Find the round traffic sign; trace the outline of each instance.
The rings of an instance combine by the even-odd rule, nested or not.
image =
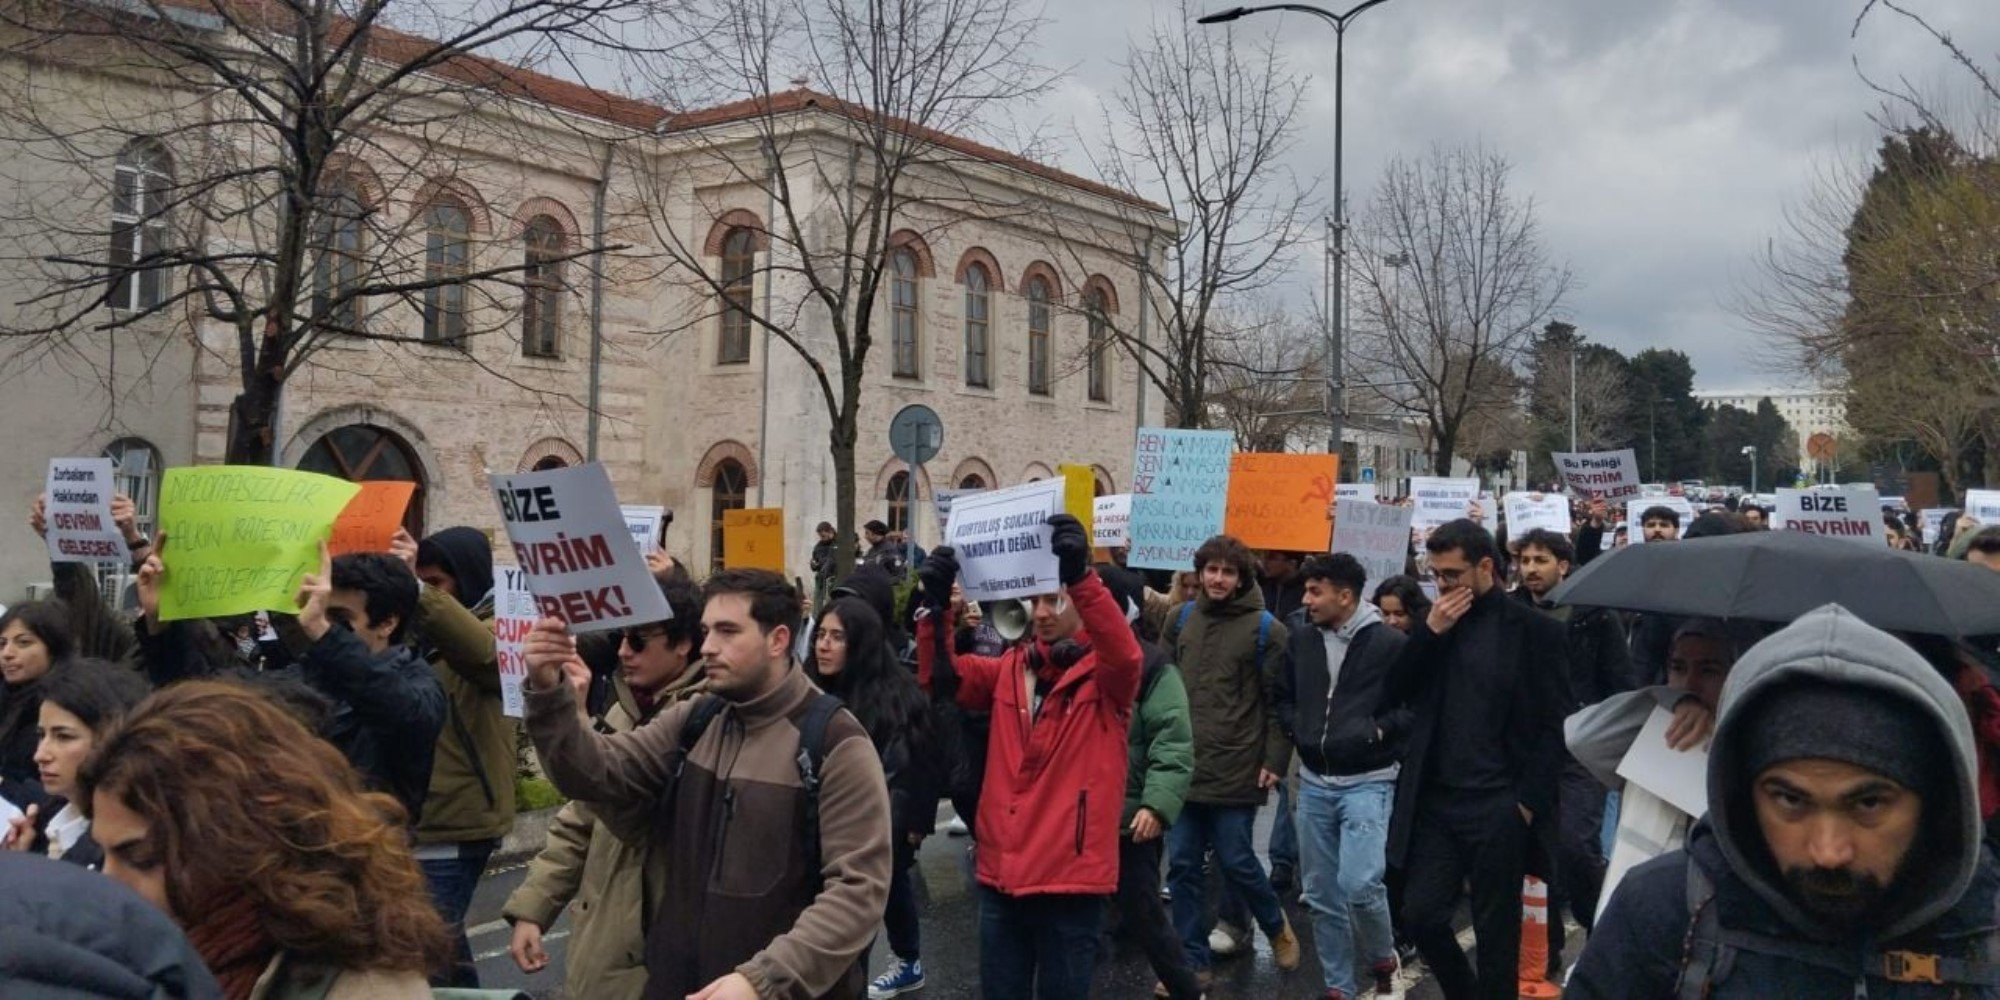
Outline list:
[[[893,453],[904,461],[914,464],[923,464],[936,456],[941,449],[945,437],[941,419],[931,408],[922,404],[911,404],[898,411],[893,418],[890,427],[890,443]]]

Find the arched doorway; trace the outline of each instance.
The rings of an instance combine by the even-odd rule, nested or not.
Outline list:
[[[731,457],[719,461],[714,468],[714,477],[711,489],[711,512],[712,518],[710,560],[711,572],[722,570],[724,563],[723,523],[725,512],[746,508],[748,476],[743,466]]]
[[[297,467],[301,470],[334,476],[352,481],[383,480],[415,482],[416,486],[403,521],[403,527],[415,538],[423,538],[426,484],[421,464],[408,444],[392,431],[368,424],[351,424],[336,428],[316,440],[301,457]]]

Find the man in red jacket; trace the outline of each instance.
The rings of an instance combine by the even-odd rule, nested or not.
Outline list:
[[[1080,522],[1066,514],[1049,518],[1062,590],[1034,598],[1033,632],[1026,640],[998,657],[939,657],[936,630],[950,605],[950,590],[959,568],[949,546],[932,551],[919,574],[928,611],[918,625],[919,675],[924,686],[970,710],[993,713],[975,833],[980,907],[980,978],[984,996],[1052,1000],[1088,997],[1105,901],[1117,889],[1128,728],[1141,677],[1142,655],[1122,609],[1089,564],[1090,541]]]

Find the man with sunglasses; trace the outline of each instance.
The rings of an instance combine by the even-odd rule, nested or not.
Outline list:
[[[1424,543],[1441,593],[1424,620],[1415,621],[1407,646],[1390,671],[1382,709],[1407,706],[1414,712],[1389,831],[1388,863],[1403,872],[1402,922],[1449,1000],[1511,1000],[1516,995],[1522,882],[1528,863],[1531,824],[1553,815],[1565,749],[1561,725],[1570,702],[1566,635],[1561,623],[1522,602],[1509,599],[1498,583],[1498,552],[1492,535],[1475,521],[1460,519],[1436,528]],[[1452,923],[1461,889],[1468,884],[1478,959],[1477,971],[1457,942]]]
[[[660,900],[645,898],[647,852],[618,839],[583,803],[571,801],[552,820],[546,846],[530,863],[526,878],[505,903],[502,914],[514,927],[509,952],[522,972],[537,973],[549,965],[542,936],[572,904],[572,936],[567,950],[565,992],[577,997],[636,998],[642,995],[647,975],[643,959],[646,917],[655,911]],[[612,632],[620,665],[612,680],[614,701],[593,720],[593,728],[602,733],[625,733],[648,723],[664,709],[708,691],[704,672],[696,668],[704,635],[699,590],[687,579],[661,582],[673,618]]]

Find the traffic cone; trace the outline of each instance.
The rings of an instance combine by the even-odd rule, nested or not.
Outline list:
[[[1523,911],[1518,976],[1518,996],[1524,1000],[1559,1000],[1562,991],[1546,978],[1550,918],[1547,883],[1528,875],[1524,879],[1522,898]]]

